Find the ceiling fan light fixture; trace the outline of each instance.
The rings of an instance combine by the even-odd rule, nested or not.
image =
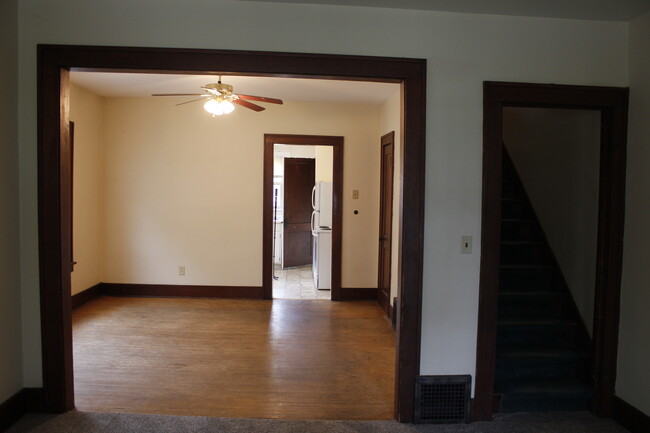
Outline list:
[[[231,102],[227,100],[219,100],[215,98],[211,98],[204,104],[204,108],[206,111],[214,116],[217,116],[231,113],[235,108]]]

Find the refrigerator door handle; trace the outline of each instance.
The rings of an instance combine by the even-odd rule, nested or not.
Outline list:
[[[313,210],[314,209],[316,209],[316,186],[315,184],[312,190],[311,201]]]
[[[316,235],[317,234],[315,224],[315,218],[317,211],[313,210],[315,211],[312,211],[310,224],[312,235]]]

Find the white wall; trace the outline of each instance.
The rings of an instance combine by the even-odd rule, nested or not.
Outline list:
[[[474,373],[477,319],[480,233],[482,133],[482,82],[488,80],[622,86],[627,85],[627,25],[623,23],[468,14],[337,6],[274,4],[220,0],[143,0],[136,2],[129,0],[31,0],[20,2],[20,106],[21,264],[26,385],[41,385],[39,320],[36,167],[36,44],[42,43],[238,49],[424,58],[428,61],[426,131],[427,141],[421,373],[426,374]],[[460,236],[466,234],[474,235],[474,255],[459,254]],[[214,25],[214,16],[219,16],[219,26]]]
[[[650,219],[650,169],[650,65],[650,12],[632,22],[630,28],[630,106],[626,198],[626,209],[619,344],[618,372],[616,388],[617,395],[650,416],[650,376],[647,369],[650,364],[650,283],[650,231],[647,226]]]
[[[372,105],[292,102],[257,113],[241,108],[226,116],[213,118],[198,104],[176,107],[177,98],[110,98],[105,101],[105,253],[104,282],[117,283],[183,284],[230,286],[262,286],[262,209],[264,133],[344,136],[344,190],[361,189],[361,199],[352,202],[349,193],[343,198],[342,286],[347,287],[376,287],[377,257],[379,149],[376,145],[380,107]],[[315,148],[307,146],[298,146],[302,156],[315,156]],[[178,276],[178,266],[186,266],[185,276]],[[359,215],[353,215],[353,208],[361,210]]]
[[[103,207],[103,165],[104,107],[103,98],[76,85],[71,85],[70,94],[70,120],[75,123],[74,149],[73,200],[73,251],[74,259],[77,263],[71,277],[73,295],[102,282],[104,208]]]
[[[503,135],[505,144],[512,158],[544,231],[557,260],[584,322],[591,335],[593,328],[593,320],[598,224],[600,138],[600,111],[527,108],[504,108]]]
[[[400,237],[399,231],[400,221],[401,181],[401,152],[402,130],[401,126],[402,122],[401,105],[401,91],[398,91],[387,101],[381,106],[381,124],[380,137],[394,131],[394,165],[393,188],[393,205],[391,266],[390,296],[389,301],[392,305],[394,297],[398,297],[398,273]]]
[[[19,251],[18,161],[18,139],[16,106],[18,102],[18,96],[16,84],[18,76],[17,65],[17,0],[0,1],[0,66],[0,126],[0,333],[0,404],[22,388],[22,370],[21,341]]]

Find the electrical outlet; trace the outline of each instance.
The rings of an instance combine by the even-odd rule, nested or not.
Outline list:
[[[462,236],[461,239],[461,253],[466,254],[471,254],[472,250],[472,236]]]
[[[359,190],[352,190],[352,199],[359,199]]]
[[[185,275],[185,266],[183,265],[178,267],[178,275],[183,276]]]

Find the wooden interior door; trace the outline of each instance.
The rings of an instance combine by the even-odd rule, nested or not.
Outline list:
[[[312,263],[313,239],[311,229],[311,219],[312,209],[311,196],[315,181],[315,159],[309,158],[284,158],[284,186],[283,263],[284,268],[307,265]]]
[[[390,313],[390,293],[391,271],[392,227],[393,187],[394,159],[394,132],[384,135],[381,139],[380,203],[379,257],[378,294],[378,302],[388,316]]]

